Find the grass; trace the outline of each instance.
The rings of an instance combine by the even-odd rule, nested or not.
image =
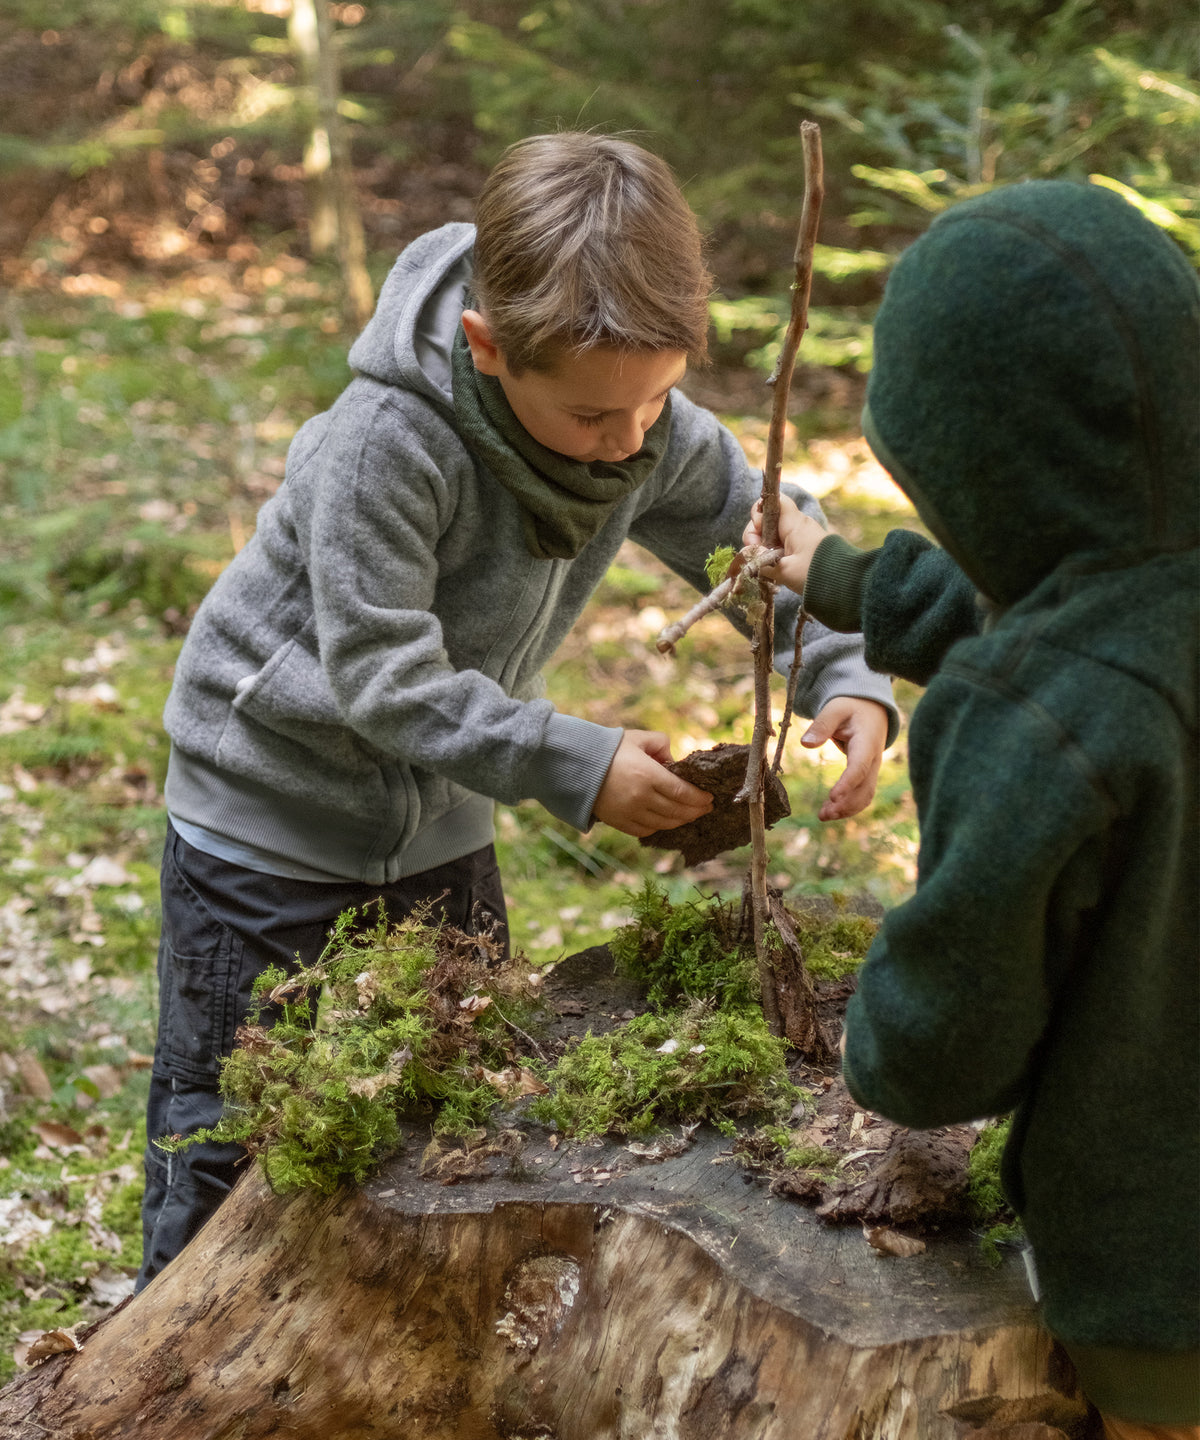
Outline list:
[[[294,261],[252,288],[215,266],[166,282],[144,277],[82,295],[47,289],[15,297],[0,351],[0,984],[5,1018],[0,1027],[0,1381],[12,1375],[18,1335],[99,1315],[140,1264],[138,1205],[147,1059],[153,1049],[158,860],[166,823],[161,797],[167,750],[159,719],[188,615],[253,526],[256,509],[278,486],[288,441],[302,420],[334,399],[348,375],[331,292]],[[601,722],[667,730],[678,756],[696,745],[749,738],[752,698],[747,644],[717,616],[691,631],[674,661],[654,651],[657,630],[692,603],[683,584],[639,550],[627,547],[547,675],[548,693],[562,709]],[[498,844],[515,942],[538,965],[606,939],[630,918],[633,897],[652,873],[673,900],[739,891],[748,851],[687,871],[671,856],[601,826],[582,837],[530,803],[498,811]],[[890,904],[912,885],[917,828],[900,748],[887,757],[873,810],[839,826],[822,826],[815,813],[842,765],[837,751],[803,752],[796,729],[785,767],[793,814],[771,833],[771,879],[794,893],[867,890]],[[847,492],[829,496],[837,523],[869,540],[905,514]]]

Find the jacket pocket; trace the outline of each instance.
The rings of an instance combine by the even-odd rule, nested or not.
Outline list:
[[[315,626],[311,620],[299,634],[281,646],[257,672],[240,681],[232,702],[232,716],[220,744],[228,753],[217,760],[243,772],[245,756],[235,759],[232,750],[255,746],[254,731],[259,727],[290,743],[284,749],[305,751],[307,764],[321,773],[365,783],[370,788],[378,787],[377,802],[384,788],[378,773],[386,758],[345,723],[316,651]],[[254,721],[252,728],[237,722]]]

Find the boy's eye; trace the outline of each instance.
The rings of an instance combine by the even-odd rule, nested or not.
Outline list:
[[[586,427],[594,427],[600,425],[604,417],[602,413],[595,415],[578,415],[574,417],[579,424]]]

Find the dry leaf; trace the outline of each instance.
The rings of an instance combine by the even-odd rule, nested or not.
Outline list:
[[[235,1043],[238,1048],[250,1054],[269,1054],[275,1049],[276,1045],[263,1026],[245,1024],[237,1027],[235,1034]]]
[[[680,1043],[676,1038],[672,1037],[667,1040],[657,1048],[656,1053],[669,1054],[675,1053],[680,1047]]]
[[[550,1087],[532,1072],[521,1066],[518,1071],[518,1083],[516,1092],[518,1096],[548,1094]]]
[[[497,1073],[481,1066],[477,1073],[504,1098],[516,1098],[532,1094],[537,1095],[549,1093],[549,1087],[530,1071],[523,1067],[509,1067]]]
[[[370,971],[364,971],[357,976],[354,982],[358,995],[357,1003],[360,1010],[367,1010],[378,994],[378,983],[376,978]]]
[[[298,992],[302,992],[306,987],[295,978],[283,982],[272,989],[267,997],[271,1004],[279,1004]]]
[[[16,733],[38,723],[43,717],[46,711],[46,706],[25,700],[25,686],[18,685],[0,707],[0,734]]]
[[[6,1199],[0,1199],[0,1245],[11,1254],[19,1252],[33,1242],[53,1232],[54,1223],[52,1219],[38,1215],[22,1197],[14,1196]]]
[[[459,1002],[459,1008],[471,1015],[479,1014],[488,1008],[492,1003],[491,998],[486,996],[470,995]]]
[[[120,1073],[114,1066],[107,1064],[98,1064],[84,1067],[81,1074],[95,1085],[103,1099],[113,1098],[120,1093],[123,1087],[123,1081]]]
[[[902,1234],[885,1226],[872,1227],[864,1224],[862,1233],[870,1245],[882,1254],[899,1258],[910,1258],[925,1251],[926,1247],[925,1242]]]
[[[84,1137],[71,1126],[52,1121],[41,1121],[30,1126],[31,1131],[47,1146],[63,1150],[84,1149]]]
[[[121,862],[106,856],[96,856],[83,868],[75,878],[78,884],[89,887],[102,886],[122,886],[136,883],[136,878],[126,870]]]
[[[42,1333],[29,1347],[24,1356],[24,1364],[31,1366],[41,1362],[56,1354],[82,1350],[80,1344],[68,1330],[56,1329]]]
[[[12,765],[11,774],[13,781],[18,791],[24,794],[30,794],[36,791],[38,787],[38,780],[18,762]]]
[[[23,1090],[37,1100],[49,1100],[53,1098],[53,1088],[44,1069],[38,1060],[30,1052],[22,1052],[15,1057],[17,1069]]]
[[[645,1161],[655,1163],[684,1153],[691,1145],[695,1126],[685,1127],[682,1137],[666,1136],[648,1144],[641,1142],[631,1142],[624,1147],[626,1151]]]
[[[412,1050],[406,1046],[390,1055],[388,1066],[385,1070],[375,1075],[356,1078],[350,1082],[348,1088],[351,1094],[372,1099],[381,1091],[398,1083],[405,1067],[412,1057]]]
[[[133,1294],[136,1282],[135,1277],[116,1270],[107,1265],[89,1280],[89,1292],[93,1301],[102,1306],[115,1306]]]

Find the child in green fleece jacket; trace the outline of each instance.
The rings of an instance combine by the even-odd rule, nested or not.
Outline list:
[[[897,530],[877,552],[860,552],[785,501],[777,578],[802,593],[807,610],[835,629],[863,629],[870,665],[928,686],[912,718],[909,763],[922,828],[916,894],[887,914],[847,1011],[844,1075],[858,1102],[909,1126],[936,1126],[1014,1111],[1004,1162],[1005,1187],[1031,1242],[1047,1325],[1064,1343],[1111,1436],[1200,1436],[1200,1074],[1197,792],[1197,491],[1200,478],[1200,291],[1178,248],[1128,204],[1100,187],[1038,181],[998,191],[951,209],[899,261],[879,312],[864,428],[872,447],[940,544]],[[745,538],[759,539],[757,511]]]

